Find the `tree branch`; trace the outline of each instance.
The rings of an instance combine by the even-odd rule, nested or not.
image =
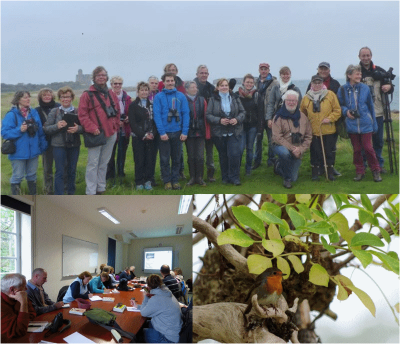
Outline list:
[[[205,235],[213,244],[222,255],[237,269],[237,273],[243,273],[248,274],[247,260],[229,244],[224,244],[226,245],[218,246],[217,239],[220,234],[215,228],[205,221],[193,215],[193,227]]]

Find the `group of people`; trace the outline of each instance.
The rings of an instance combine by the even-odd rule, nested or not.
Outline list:
[[[82,133],[88,150],[86,173],[86,195],[104,194],[107,178],[123,177],[127,147],[132,136],[136,190],[150,190],[157,185],[154,177],[157,154],[159,153],[161,176],[165,190],[179,190],[181,186],[179,181],[184,178],[183,141],[186,145],[190,178],[186,185],[206,185],[204,178],[204,163],[209,183],[215,181],[213,146],[218,150],[222,182],[240,186],[240,170],[243,154],[246,149],[245,171],[247,176],[261,164],[264,128],[268,139],[268,166],[274,166],[274,172],[282,176],[284,187],[289,188],[298,177],[298,170],[305,152],[310,148],[312,180],[318,180],[323,173],[331,181],[341,174],[334,168],[339,124],[343,119],[354,150],[353,162],[356,168],[355,182],[363,179],[367,163],[376,182],[382,181],[381,173],[385,173],[383,156],[383,121],[384,93],[392,94],[394,88],[385,71],[373,63],[371,49],[365,46],[359,50],[360,64],[349,65],[345,73],[347,83],[341,86],[330,74],[330,63],[320,63],[303,98],[299,88],[292,83],[290,67],[280,68],[279,79],[271,75],[269,63],[259,64],[259,78],[246,74],[237,92],[233,93],[236,80],[219,79],[215,87],[208,80],[209,73],[206,65],[199,65],[194,81],[183,82],[178,75],[178,68],[172,63],[166,65],[160,82],[156,76],[151,76],[147,82],[138,82],[135,101],[122,89],[123,79],[119,76],[110,78],[111,90],[107,88],[108,74],[103,66],[96,67],[92,74],[93,85],[80,96],[78,109],[73,108],[74,91],[68,87],[61,88],[57,93],[60,103],[56,103],[51,89],[43,89],[38,94],[39,106],[35,109],[30,108],[30,92],[17,91],[12,102],[13,106],[3,119],[2,138],[15,140],[16,152],[8,155],[12,163],[11,194],[19,193],[21,180],[26,177],[30,194],[36,194],[36,174],[39,154],[43,155],[45,193],[53,193],[52,165],[55,160],[54,194],[74,194],[76,170]]]
[[[127,267],[116,277],[112,267],[102,264],[100,268],[100,274],[95,277],[88,271],[82,272],[67,288],[62,288],[58,296],[62,301],[55,302],[50,299],[43,286],[47,281],[47,271],[42,268],[36,268],[32,273],[32,278],[27,282],[24,275],[17,273],[5,275],[1,281],[1,336],[2,342],[8,342],[11,338],[24,336],[27,332],[29,321],[33,320],[36,316],[62,308],[66,304],[79,298],[86,299],[91,298],[93,293],[103,293],[105,289],[111,289],[116,287],[124,280],[131,280],[136,277],[134,273],[135,266]],[[181,295],[181,284],[183,280],[181,268],[175,268],[175,277],[171,276],[172,271],[168,265],[163,265],[160,270],[161,277],[157,275],[152,275],[147,278],[147,284],[146,295],[141,305],[137,305],[143,317],[152,318],[147,327],[143,329],[145,341],[151,343],[160,343],[165,342],[178,343],[182,324],[182,312],[186,312],[187,304],[179,302]]]

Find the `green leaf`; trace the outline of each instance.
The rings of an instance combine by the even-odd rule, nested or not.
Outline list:
[[[388,255],[393,258],[399,260],[398,254],[397,253],[393,251],[391,251],[387,252]]]
[[[295,255],[290,255],[286,258],[292,263],[292,265],[294,269],[298,274],[304,271],[304,267],[300,259]]]
[[[348,198],[346,194],[338,194],[338,195],[342,201],[342,203],[349,204],[349,202]]]
[[[268,237],[270,240],[274,239],[281,240],[281,236],[277,227],[275,224],[270,224],[268,230]]]
[[[261,209],[266,211],[278,217],[279,219],[281,216],[281,211],[282,213],[281,206],[280,208],[277,204],[269,202],[264,202],[261,208]]]
[[[319,221],[326,220],[328,218],[325,213],[325,212],[312,208],[311,210],[312,212],[312,219],[316,220],[314,221]]]
[[[260,238],[265,238],[266,231],[263,222],[258,217],[253,214],[251,209],[249,207],[241,205],[242,206],[232,207],[233,214],[240,223],[253,229],[262,237]]]
[[[400,306],[398,302],[397,305],[396,303],[394,307],[398,313],[400,313]]]
[[[373,207],[371,202],[369,198],[366,194],[361,194],[361,200],[362,204],[368,211],[373,212]]]
[[[390,255],[379,252],[377,252],[373,250],[369,250],[369,252],[370,252],[379,258],[387,268],[399,275],[399,259],[397,259]]]
[[[349,292],[344,288],[345,282],[342,283],[340,278],[346,276],[338,275],[333,277],[332,276],[332,280],[338,285],[339,289],[337,297],[338,300],[342,301],[346,300],[349,296]]]
[[[388,203],[392,209],[397,218],[399,217],[399,203],[398,203],[395,205],[394,205],[390,202],[388,202]]]
[[[305,226],[306,222],[306,221],[303,215],[301,214],[292,207],[290,207],[288,213],[289,217],[290,217],[295,228]]]
[[[388,244],[389,242],[390,244],[391,240],[389,233],[385,230],[385,229],[380,226],[378,226],[379,229],[382,236]]]
[[[359,259],[364,268],[365,268],[371,263],[373,259],[372,254],[368,251],[364,250],[360,250],[352,248],[351,249],[351,250],[355,256]]]
[[[363,224],[368,223],[375,224],[376,220],[375,222],[374,214],[373,213],[363,209],[359,209],[359,221]]]
[[[383,247],[385,244],[375,235],[370,233],[366,233],[362,232],[363,233],[358,233],[353,237],[351,241],[350,246],[358,246],[367,245],[372,246]]]
[[[311,220],[312,218],[312,216],[310,208],[304,204],[296,204],[296,206],[301,214],[308,220]]]
[[[399,235],[398,230],[398,224],[397,226],[393,225],[390,221],[389,223],[389,227],[390,226],[394,234],[398,236]]]
[[[388,199],[387,201],[391,203],[397,198],[398,194],[392,194]]]
[[[268,212],[263,210],[259,210],[255,211],[256,210],[251,210],[253,213],[255,215],[260,219],[268,224],[274,223],[272,224],[278,224],[282,225],[283,223],[281,219],[274,215]]]
[[[286,276],[283,276],[283,279],[285,279],[289,278],[291,270],[289,264],[285,259],[281,257],[277,257],[277,268],[282,271],[282,273],[286,274]]]
[[[218,236],[217,241],[218,245],[230,244],[237,245],[243,247],[248,247],[250,246],[255,242],[245,234],[242,230],[235,228],[231,228],[223,232]]]
[[[375,306],[372,300],[367,293],[358,288],[353,285],[349,285],[348,288],[354,292],[365,306],[371,313],[375,318],[376,311]]]
[[[283,237],[284,237],[290,234],[292,232],[289,229],[284,226],[280,225],[282,226],[279,226],[279,232],[282,238]]]
[[[296,194],[295,197],[297,202],[301,203],[305,203],[305,204],[309,202],[311,198],[311,195],[309,194]]]
[[[326,250],[332,254],[335,254],[336,253],[336,249],[328,244],[325,238],[323,237],[321,237],[321,241],[323,245],[323,246]]]
[[[329,275],[326,270],[325,268],[318,264],[313,264],[313,265],[310,270],[309,277],[309,281],[314,284],[327,287],[329,282]]]
[[[271,197],[275,200],[282,204],[286,204],[287,202],[287,194],[271,194]]]
[[[342,238],[348,242],[346,243],[350,243],[355,234],[354,232],[349,230],[348,220],[347,219],[343,214],[339,213],[336,213],[331,216],[330,217],[329,219],[331,223],[335,223],[337,225],[337,229],[339,232]]]
[[[384,210],[386,214],[386,215],[391,222],[396,223],[397,223],[397,221],[396,217],[393,212],[393,211],[387,208],[384,208]]]
[[[281,254],[284,251],[285,247],[285,246],[282,240],[269,240],[263,239],[262,242],[262,246],[268,251],[272,253],[274,257]]]
[[[255,254],[251,254],[247,259],[247,263],[249,270],[250,273],[259,275],[269,268],[272,267],[272,263],[271,259],[260,255]]]
[[[289,242],[293,242],[303,247],[308,248],[308,245],[303,242],[300,238],[292,235],[286,235],[284,238],[285,241]]]
[[[311,224],[309,224],[305,227],[301,227],[300,229],[303,229],[308,231],[311,232],[319,234],[332,234],[333,230],[332,225],[325,221],[318,221],[320,222],[315,222]]]
[[[337,208],[339,209],[340,208],[342,204],[342,200],[340,196],[337,194],[333,194],[332,197],[333,198]]]
[[[334,233],[329,235],[330,243],[333,244],[338,243],[340,240],[339,234],[336,232]]]

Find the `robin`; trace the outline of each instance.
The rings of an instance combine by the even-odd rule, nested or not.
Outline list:
[[[248,306],[243,314],[246,327],[247,323],[246,315],[251,311],[252,305],[251,299],[254,294],[257,294],[258,298],[258,302],[260,306],[266,306],[272,305],[272,307],[276,309],[277,302],[283,290],[282,285],[282,276],[287,275],[282,273],[282,271],[276,268],[269,268],[257,277],[255,285],[250,291],[247,296],[246,301],[248,300]]]

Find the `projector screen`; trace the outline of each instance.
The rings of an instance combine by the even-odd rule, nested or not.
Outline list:
[[[162,265],[167,264],[172,270],[173,254],[173,247],[157,247],[155,248],[145,248],[143,251],[143,267],[144,273],[160,273],[160,269]]]

